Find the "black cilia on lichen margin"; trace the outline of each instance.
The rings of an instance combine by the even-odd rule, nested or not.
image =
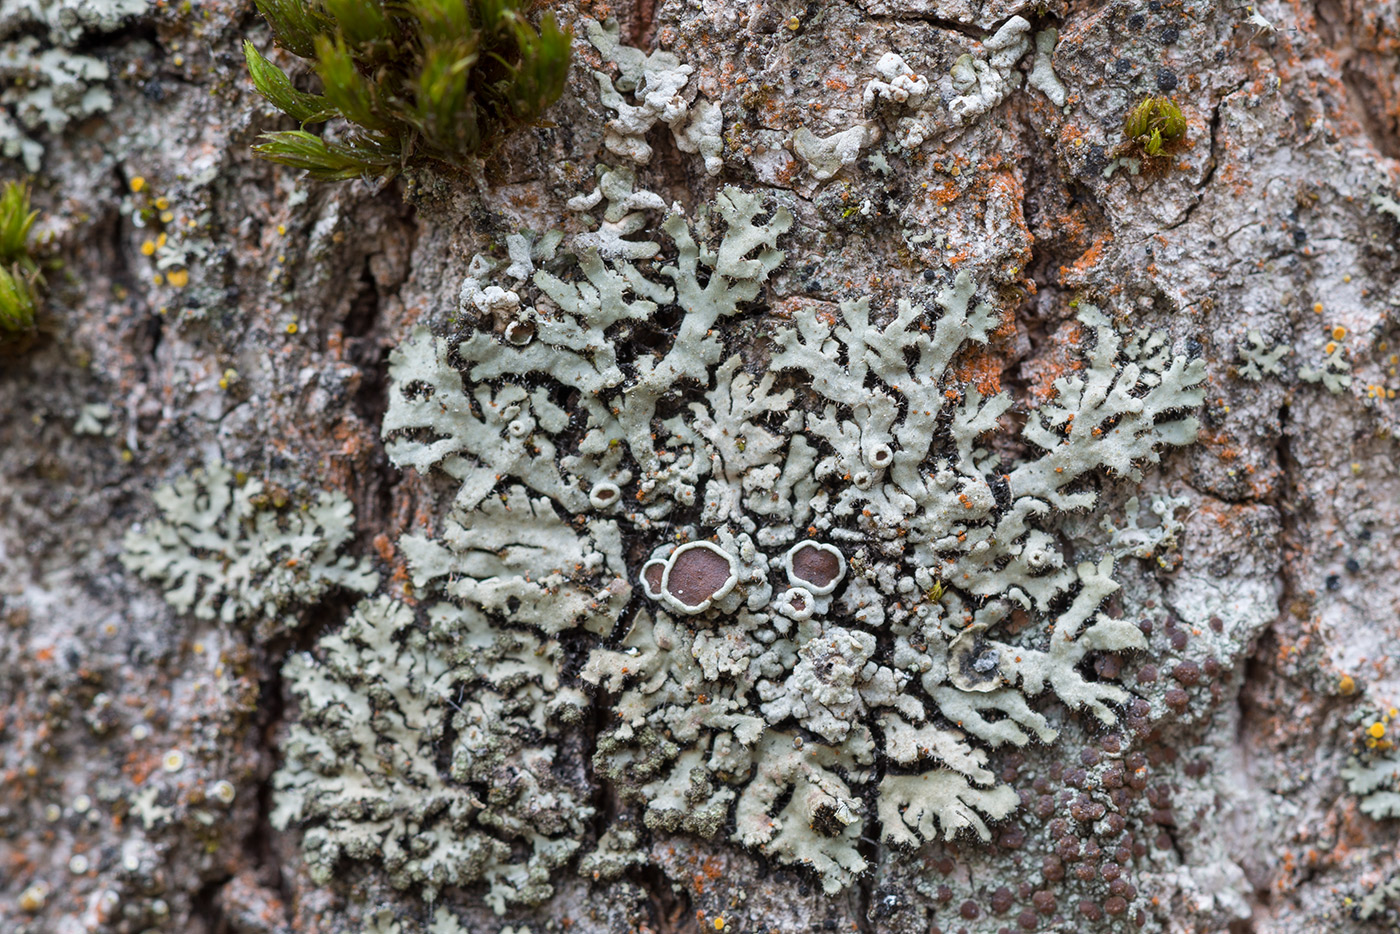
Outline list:
[[[544,15],[537,28],[529,23],[515,0],[256,0],[277,44],[311,63],[322,84],[321,94],[299,91],[289,76],[245,41],[244,51],[255,86],[268,101],[303,125],[343,120],[349,127],[332,124],[329,139],[301,130],[266,133],[254,150],[267,159],[305,170],[316,178],[335,180],[367,175],[391,176],[405,166],[427,162],[458,164],[489,148],[512,129],[537,121],[562,92],[570,62],[570,32],[560,28],[551,12]]]

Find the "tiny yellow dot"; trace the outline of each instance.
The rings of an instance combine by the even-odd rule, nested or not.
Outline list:
[[[790,31],[797,31],[801,26],[801,20],[796,16],[792,16],[788,21],[787,26]]]
[[[170,223],[174,218],[174,213],[168,210],[164,210],[158,215],[162,223]]]
[[[1320,302],[1316,302],[1313,307],[1313,311],[1318,314],[1320,314],[1323,312],[1324,308],[1323,304]]]
[[[283,224],[278,224],[276,229],[279,235],[286,235],[286,226]]]
[[[173,64],[177,67],[181,67],[184,63],[184,58],[180,55],[175,55],[172,60]]]
[[[179,288],[185,287],[189,281],[189,274],[188,270],[181,269],[177,270],[173,270],[167,274],[167,280],[170,285]]]
[[[1331,332],[1332,338],[1337,341],[1341,341],[1346,337],[1347,331],[1345,327],[1339,325],[1334,327]]]
[[[725,929],[726,923],[724,919],[721,917],[714,919],[713,926],[716,931],[721,931]]]
[[[1380,722],[1375,722],[1368,728],[1367,732],[1372,738],[1379,739],[1385,735],[1386,729],[1385,725]]]
[[[286,333],[294,335],[298,332],[299,326],[297,322],[293,321],[286,326]]]
[[[154,203],[156,208],[163,211],[169,208],[169,200],[163,196],[156,199]]]
[[[158,237],[156,242],[158,247],[165,247],[167,240],[167,235],[162,232]]]
[[[1329,355],[1335,352],[1337,348],[1337,344],[1334,342],[1328,342],[1324,349],[1324,352]]]
[[[120,457],[121,461],[125,463],[130,463],[134,458],[133,452],[128,449],[125,449],[121,452]]]
[[[138,193],[144,189],[147,181],[141,176],[136,176],[130,179],[129,184],[130,190],[134,193]]]
[[[151,240],[146,240],[141,247],[141,253],[145,256],[149,256],[153,255],[156,249],[156,243]]]
[[[164,277],[159,273],[155,273],[152,278],[153,284],[158,286],[164,283]]]

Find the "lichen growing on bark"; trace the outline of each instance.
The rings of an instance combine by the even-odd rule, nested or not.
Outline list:
[[[366,594],[377,587],[378,577],[367,561],[339,554],[353,537],[353,506],[343,494],[322,491],[314,501],[298,504],[266,491],[263,482],[237,476],[228,466],[217,462],[157,490],[152,497],[161,514],[160,518],[133,526],[124,539],[122,562],[128,569],[160,585],[171,607],[199,618],[254,625],[262,633],[287,623],[283,617],[316,600],[333,587]]]
[[[560,779],[557,746],[550,740],[560,719],[578,719],[586,698],[559,686],[557,670],[561,649],[557,642],[519,631],[492,629],[478,612],[441,602],[429,610],[429,625],[420,625],[412,608],[383,596],[362,602],[339,631],[321,637],[315,651],[290,658],[285,671],[301,713],[284,747],[287,758],[276,776],[275,825],[302,827],[304,853],[314,880],[329,883],[345,859],[382,864],[396,888],[412,888],[430,903],[444,887],[487,882],[486,900],[500,913],[508,903],[537,903],[552,894],[551,875],[575,853],[592,809],[578,784]]]
[[[714,836],[733,820],[732,838],[779,861],[811,865],[834,892],[866,867],[857,845],[870,819],[861,789],[874,788],[885,839],[902,845],[968,828],[983,836],[1018,800],[987,768],[988,747],[1054,740],[1057,731],[1028,702],[1045,691],[1111,725],[1126,690],[1079,674],[1086,655],[1145,647],[1138,627],[1098,612],[1115,584],[1112,553],[1096,564],[1068,565],[1053,535],[1059,513],[1091,508],[1098,496],[1078,481],[1103,469],[1131,481],[1163,446],[1189,443],[1196,422],[1174,415],[1199,403],[1202,368],[1145,331],[1121,337],[1098,310],[1085,306],[1079,317],[1092,336],[1080,372],[1057,381],[1055,397],[1032,412],[1021,436],[1039,456],[1003,464],[978,445],[1012,404],[1008,395],[985,398],[953,377],[949,364],[964,345],[985,341],[996,321],[965,274],[925,298],[876,315],[866,300],[843,304],[836,319],[801,307],[791,322],[774,322],[761,379],[714,326],[747,314],[781,255],[775,243],[792,221],[783,208],[731,187],[691,223],[676,210],[634,242],[661,261],[655,279],[619,250],[606,256],[586,237],[512,289],[473,279],[462,307],[478,310],[464,336],[451,342],[419,332],[393,355],[386,435],[393,460],[421,471],[439,467],[461,483],[444,546],[416,536],[404,544],[421,580],[440,576],[482,610],[481,626],[504,631],[520,624],[546,632],[581,625],[605,636],[620,622],[622,639],[593,649],[582,679],[606,690],[619,724],[602,735],[594,767],[642,806],[648,826]],[[553,541],[554,562],[454,559],[477,529],[505,529],[503,503],[513,529],[489,547],[524,557],[510,542]],[[679,316],[674,338],[655,354],[628,357],[614,335],[619,324],[641,327],[668,308]],[[1047,621],[1051,634],[1003,641],[996,627],[1014,608]],[[646,559],[624,569],[622,541],[646,543]],[[1118,554],[1151,555],[1153,545],[1132,539]],[[578,399],[573,419],[554,399]],[[795,405],[797,385],[806,386],[807,405]],[[528,341],[507,337],[524,325]]]

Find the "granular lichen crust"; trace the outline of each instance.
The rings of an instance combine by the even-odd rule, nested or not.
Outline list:
[[[583,695],[559,690],[556,669],[561,652],[558,643],[518,631],[494,631],[478,618],[440,603],[429,612],[430,625],[420,626],[411,607],[386,597],[362,601],[341,630],[320,638],[315,651],[290,658],[284,672],[300,705],[300,716],[284,746],[286,760],[274,779],[277,807],[272,818],[277,827],[301,826],[307,865],[315,881],[327,884],[348,860],[381,864],[396,888],[412,888],[431,903],[443,887],[486,882],[486,900],[499,912],[509,903],[536,903],[552,895],[551,874],[575,853],[591,810],[577,783],[560,780],[556,746],[549,738],[559,717],[577,718]]]

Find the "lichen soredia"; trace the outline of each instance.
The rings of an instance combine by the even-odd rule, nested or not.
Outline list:
[[[968,829],[981,837],[1018,802],[987,765],[989,748],[1055,740],[1056,729],[1031,703],[1046,691],[1110,724],[1126,690],[1079,673],[1085,654],[1144,647],[1137,626],[1102,613],[1116,557],[1152,553],[1139,534],[1107,546],[1096,563],[1068,565],[1053,534],[1058,514],[1096,505],[1084,477],[1105,470],[1132,481],[1162,446],[1189,443],[1197,425],[1179,412],[1199,404],[1203,365],[1174,354],[1161,335],[1119,334],[1099,310],[1082,308],[1084,366],[1056,382],[1057,397],[1029,413],[1020,438],[1035,455],[1007,464],[979,445],[1013,403],[958,383],[950,365],[960,348],[985,341],[996,320],[965,273],[923,298],[876,311],[866,299],[842,303],[836,316],[809,305],[771,323],[770,339],[739,351],[730,324],[767,313],[761,299],[793,217],[759,195],[728,187],[690,220],[676,208],[655,223],[626,171],[606,169],[603,190],[618,218],[562,246],[558,236],[512,242],[510,266],[479,256],[462,291],[466,333],[449,340],[419,328],[394,352],[384,434],[394,463],[454,478],[457,494],[439,535],[401,539],[429,625],[422,631],[403,605],[367,603],[350,632],[322,639],[322,661],[300,656],[289,673],[313,712],[330,699],[395,694],[397,714],[330,723],[325,713],[305,714],[278,782],[322,874],[342,855],[383,859],[398,882],[435,886],[488,878],[496,905],[545,897],[548,872],[575,851],[588,809],[561,782],[567,721],[595,702],[611,708],[593,760],[596,772],[642,809],[648,827],[730,839],[780,862],[809,866],[835,892],[867,867],[856,843],[876,820],[883,840],[902,846]],[[378,773],[368,752],[387,741],[415,768]],[[426,743],[454,735],[450,776],[440,775]],[[367,788],[375,799],[373,828],[341,806]],[[1048,623],[1013,636],[999,625],[1015,610]],[[581,667],[564,668],[563,637],[589,650]],[[363,654],[395,669],[373,684]]]

